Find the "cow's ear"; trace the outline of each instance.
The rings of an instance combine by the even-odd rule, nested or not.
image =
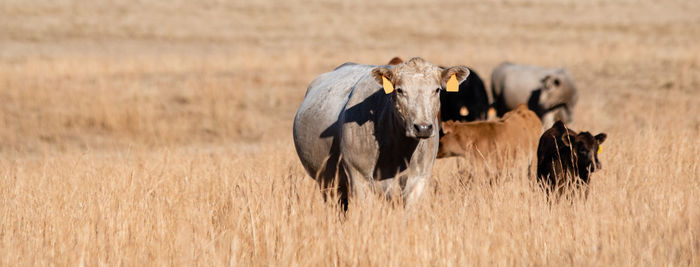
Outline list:
[[[442,122],[442,126],[441,126],[443,133],[447,134],[453,131],[453,126],[454,122],[452,121],[445,121],[447,122]]]
[[[601,144],[606,140],[607,136],[605,133],[601,133],[597,135],[596,134],[595,139],[599,142],[597,143]]]
[[[383,67],[378,67],[374,69],[373,69],[371,73],[371,74],[377,83],[382,86],[386,94],[390,94],[394,91],[393,84],[394,76],[392,71],[387,68]]]
[[[568,147],[572,147],[572,145],[575,140],[575,136],[567,134],[565,134],[560,137],[562,138],[560,138],[563,144]]]
[[[441,83],[442,87],[446,89],[449,92],[459,92],[459,84],[465,80],[469,76],[470,72],[468,68],[464,66],[455,66],[446,69],[442,69],[441,74]]]
[[[547,74],[541,81],[543,90],[544,89],[550,89],[555,87],[559,87],[561,83],[560,78],[555,75]]]
[[[400,57],[395,57],[393,58],[389,61],[387,65],[398,65],[404,62],[403,61]]]
[[[541,79],[541,88],[544,90],[550,89],[552,86],[552,81],[556,79],[550,74],[548,74]]]
[[[566,131],[566,128],[563,122],[564,121],[558,120],[553,124],[552,128],[558,129],[558,130],[562,131]]]

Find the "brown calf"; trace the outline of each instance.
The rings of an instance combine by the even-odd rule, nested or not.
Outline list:
[[[535,113],[531,111],[524,105],[520,105],[515,109],[505,114],[500,120],[494,121],[458,122],[447,121],[442,124],[442,129],[445,134],[440,140],[437,158],[456,156],[461,156],[473,159],[496,160],[501,163],[504,154],[514,158],[517,151],[534,151],[542,128],[540,120]]]
[[[598,157],[599,145],[604,142],[607,136],[604,132],[594,136],[588,132],[577,132],[567,128],[562,121],[557,121],[552,127],[543,133],[539,141],[537,152],[538,162],[537,169],[538,181],[544,185],[549,192],[557,192],[561,194],[564,187],[568,184],[580,184],[587,185],[589,182],[590,174],[601,167]]]

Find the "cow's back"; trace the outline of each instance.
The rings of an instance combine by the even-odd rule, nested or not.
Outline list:
[[[507,73],[504,82],[504,93],[503,91],[506,106],[511,110],[521,103],[525,103],[530,96],[532,91],[537,90],[541,85],[541,80],[550,70],[536,66],[524,65],[517,65],[513,64],[508,67],[505,72]]]
[[[541,87],[541,79],[553,70],[536,66],[515,64],[511,63],[502,63],[493,70],[492,77],[492,92],[494,99],[494,106],[499,116],[503,116],[507,112],[515,108],[522,103],[527,103],[533,91]]]
[[[360,80],[369,76],[372,66],[347,63],[335,69],[334,71],[322,74],[312,81],[307,90],[305,98],[300,106],[294,119],[293,132],[295,147],[304,167],[311,176],[316,178],[323,167],[329,165],[337,165],[337,158],[339,137],[341,126],[338,120],[341,113],[344,109],[355,84]]]
[[[524,104],[521,104],[517,106],[518,107],[507,114],[508,118],[504,118],[506,127],[507,135],[503,137],[503,142],[510,142],[512,146],[525,150],[525,151],[534,153],[540,136],[542,131],[542,124],[538,116],[532,111],[527,108]]]

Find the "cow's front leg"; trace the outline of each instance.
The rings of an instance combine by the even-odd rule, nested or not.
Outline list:
[[[402,191],[402,195],[405,201],[405,205],[409,207],[417,203],[423,194],[428,183],[428,175],[417,175],[413,176],[407,180],[405,186]]]
[[[372,177],[364,173],[359,169],[355,167],[351,164],[344,160],[343,162],[344,168],[348,177],[350,188],[350,194],[354,200],[365,199],[374,192],[374,185],[372,181]]]
[[[429,180],[432,174],[432,169],[437,151],[439,139],[437,133],[432,140],[425,141],[420,143],[415,151],[407,170],[407,179],[402,189],[402,195],[407,206],[411,206],[418,202],[426,189],[429,185]]]

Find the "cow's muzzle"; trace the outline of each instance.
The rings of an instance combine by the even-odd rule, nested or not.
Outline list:
[[[433,130],[433,125],[431,124],[414,124],[415,134],[417,138],[427,138],[432,136]]]

